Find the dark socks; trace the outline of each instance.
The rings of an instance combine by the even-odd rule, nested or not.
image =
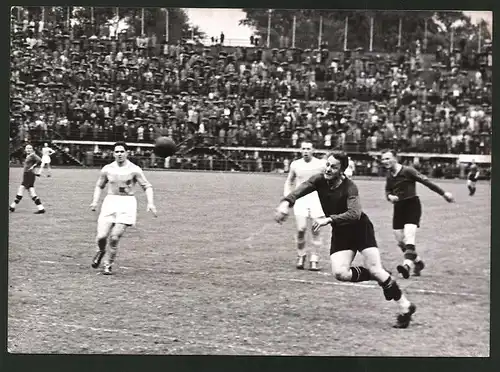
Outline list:
[[[351,283],[352,282],[357,282],[368,281],[372,279],[371,275],[369,270],[361,266],[355,266],[350,268],[352,273]]]

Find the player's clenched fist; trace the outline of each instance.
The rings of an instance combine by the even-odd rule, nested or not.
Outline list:
[[[95,211],[97,208],[97,203],[91,203],[89,207],[91,211]]]
[[[286,201],[284,201],[280,203],[275,212],[275,218],[276,222],[280,223],[286,220],[288,216],[289,212],[289,203]]]
[[[329,224],[333,221],[332,220],[330,217],[321,217],[314,220],[312,226],[314,232],[317,232],[320,228]]]
[[[451,203],[452,202],[454,201],[453,195],[449,192],[445,192],[443,196],[443,197],[446,201]]]
[[[395,203],[399,201],[399,197],[394,195],[388,195],[387,198],[391,203]]]

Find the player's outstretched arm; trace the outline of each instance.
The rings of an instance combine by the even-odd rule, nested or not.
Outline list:
[[[291,208],[295,204],[296,200],[317,190],[316,184],[319,179],[324,177],[321,175],[317,175],[312,177],[308,180],[299,185],[295,190],[288,193],[281,201],[288,201]]]
[[[427,177],[420,173],[416,170],[413,168],[409,167],[408,166],[407,171],[412,179],[413,178],[416,182],[418,182],[422,184],[431,190],[442,196],[443,198],[449,202],[453,202],[453,197],[451,193],[447,192],[446,192],[439,186],[433,182],[428,179]]]
[[[147,211],[152,212],[155,217],[157,216],[157,212],[156,208],[154,204],[154,194],[153,189],[151,184],[146,178],[142,170],[139,170],[136,175],[136,179],[139,184],[143,189],[145,191],[147,202]]]
[[[280,203],[276,210],[275,219],[278,223],[282,222],[287,219],[289,208],[294,206],[297,199],[317,190],[316,183],[319,177],[322,177],[322,175],[312,177],[307,181],[302,183],[296,190],[292,191],[283,198]]]
[[[96,185],[94,191],[92,202],[89,208],[93,211],[95,211],[97,207],[101,194],[102,191],[108,182],[107,174],[105,170],[103,169],[102,169],[99,177],[96,183]]]

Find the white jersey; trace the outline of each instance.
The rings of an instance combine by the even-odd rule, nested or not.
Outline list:
[[[296,177],[295,180],[295,189],[301,184],[306,181],[311,177],[315,175],[324,171],[326,166],[326,161],[315,157],[311,157],[313,158],[307,163],[303,158],[293,161],[290,166],[290,171],[294,172]]]
[[[49,147],[43,147],[42,150],[42,163],[45,164],[49,164],[51,163],[51,159],[50,156],[56,152]]]
[[[120,166],[115,162],[109,164],[103,167],[97,185],[103,188],[108,184],[108,194],[105,198],[102,205],[99,220],[111,223],[119,223],[127,225],[135,225],[137,213],[137,201],[134,195],[133,188],[138,182],[144,190],[152,186],[145,177],[141,168],[126,159],[125,164]]]
[[[344,172],[345,175],[349,178],[353,176],[355,169],[355,165],[353,161],[351,160],[350,159],[347,167]]]
[[[102,187],[109,183],[108,191],[108,195],[130,196],[134,196],[134,192],[133,187],[138,183],[144,190],[152,185],[147,181],[141,168],[135,164],[127,160],[126,160],[124,164],[120,167],[116,161],[103,167],[101,171],[101,175],[98,182],[99,186]]]
[[[55,151],[49,147],[43,147],[42,150],[42,156],[48,156],[50,157]]]
[[[308,163],[303,158],[293,161],[290,166],[290,170],[295,176],[295,188],[296,188],[313,176],[323,172],[326,167],[326,161],[315,157],[313,157]],[[317,193],[316,191],[297,200],[294,206],[294,214],[297,216],[317,218],[324,216],[324,213]]]

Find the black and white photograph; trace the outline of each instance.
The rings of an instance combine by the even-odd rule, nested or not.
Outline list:
[[[19,6],[10,7],[9,133],[8,246],[8,289],[7,350],[9,354],[321,356],[342,357],[490,357],[490,340],[493,11],[206,8],[137,7]]]

